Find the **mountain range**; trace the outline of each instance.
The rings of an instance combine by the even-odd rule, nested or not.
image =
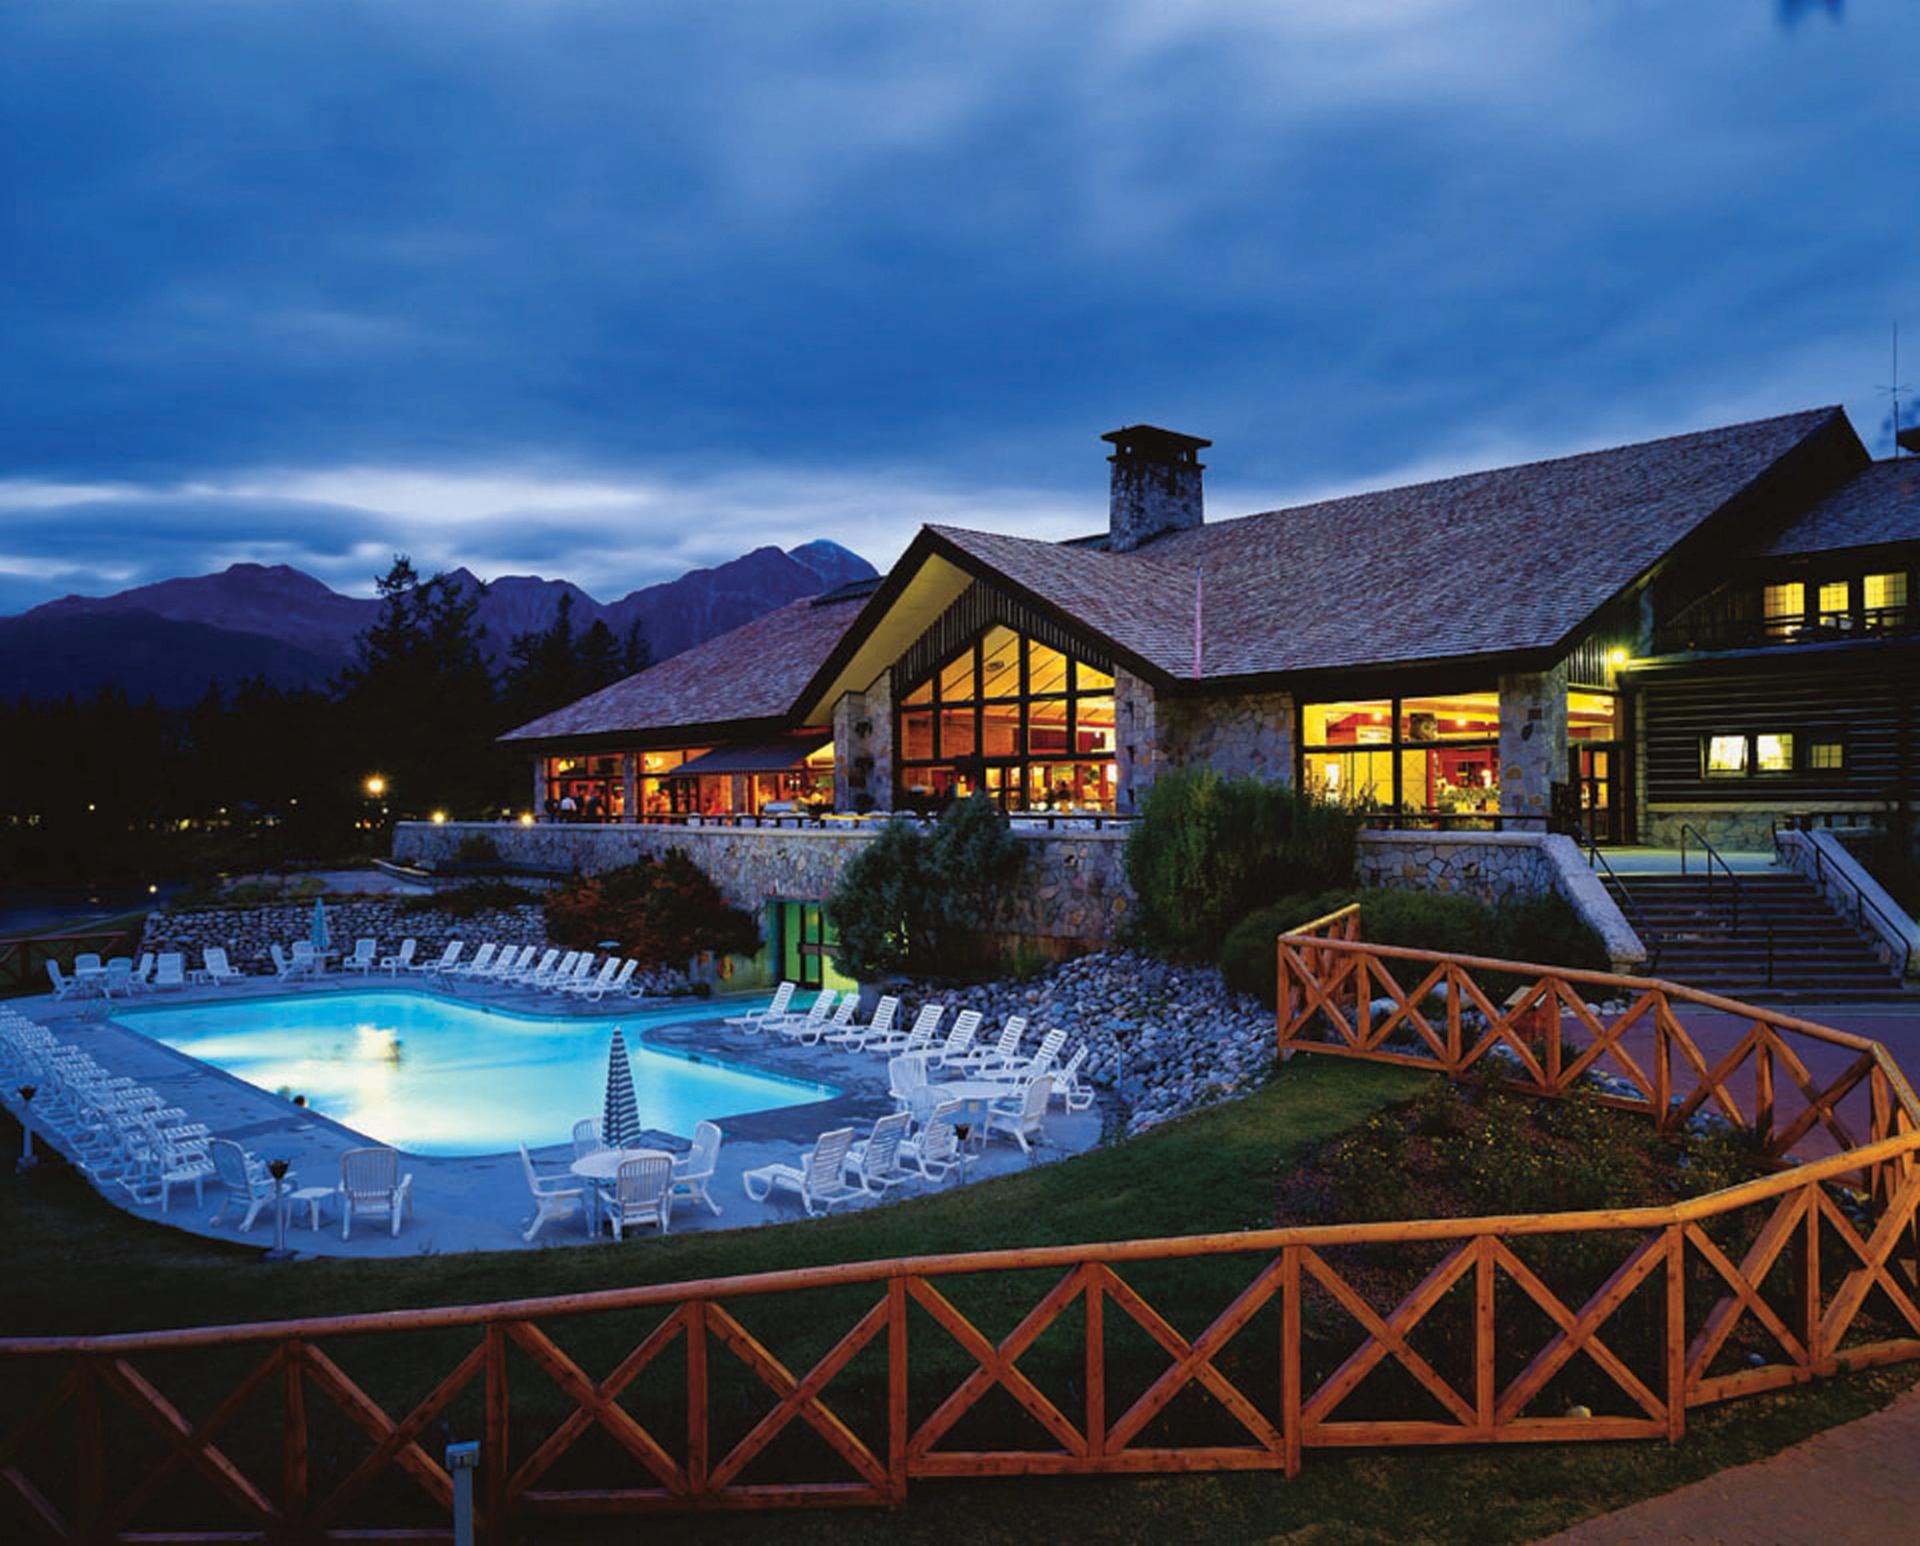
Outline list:
[[[226,684],[258,674],[280,687],[321,686],[352,658],[356,638],[378,616],[378,600],[344,595],[292,566],[238,563],[217,574],[164,580],[103,597],[67,596],[0,620],[0,682],[6,695],[50,700],[115,684],[134,698],[176,707],[198,699],[213,680]],[[487,583],[476,614],[491,661],[498,667],[515,637],[551,627],[564,596],[571,596],[576,630],[602,619],[621,640],[636,623],[658,661],[799,598],[876,575],[868,561],[824,538],[784,551],[771,545],[603,604],[569,581],[506,575]],[[463,567],[450,576],[464,587],[482,583]]]

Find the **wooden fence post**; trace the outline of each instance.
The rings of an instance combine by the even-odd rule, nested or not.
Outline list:
[[[906,1502],[909,1429],[909,1385],[907,1300],[905,1278],[897,1273],[889,1277],[887,1283],[888,1321],[888,1410],[887,1427],[890,1504],[896,1509]]]
[[[489,1320],[484,1328],[485,1370],[484,1433],[482,1460],[482,1480],[486,1509],[483,1525],[484,1537],[494,1546],[502,1546],[511,1538],[508,1526],[509,1404],[506,1333],[503,1323]]]
[[[1686,1409],[1686,1358],[1687,1344],[1685,1310],[1685,1226],[1677,1223],[1666,1227],[1666,1302],[1664,1347],[1667,1400],[1667,1436],[1670,1442],[1676,1442],[1684,1436]]]

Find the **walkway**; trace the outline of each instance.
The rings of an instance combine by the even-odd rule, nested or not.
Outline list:
[[[675,1208],[674,1233],[786,1221],[805,1216],[790,1192],[758,1204],[747,1199],[741,1179],[744,1170],[774,1162],[790,1163],[820,1132],[851,1124],[862,1134],[876,1117],[892,1111],[884,1059],[745,1036],[719,1022],[753,999],[691,1006],[686,1022],[646,1027],[646,1041],[836,1086],[832,1099],[721,1119],[724,1140],[712,1192],[724,1211],[717,1219],[701,1206]],[[99,1000],[57,1001],[45,996],[8,1003],[111,1069],[137,1078],[222,1136],[260,1154],[286,1155],[303,1185],[332,1185],[338,1178],[340,1153],[375,1140],[108,1019],[113,1007]],[[533,1213],[518,1153],[465,1156],[407,1155],[402,1169],[413,1174],[414,1215],[396,1238],[374,1223],[342,1242],[337,1221],[315,1232],[300,1218],[289,1222],[289,1246],[311,1254],[372,1257],[527,1248],[521,1236]],[[1029,1161],[1012,1142],[993,1142],[969,1173],[975,1181],[1083,1152],[1099,1141],[1102,1120],[1096,1110],[1049,1115],[1046,1141]],[[175,1187],[170,1212],[133,1205],[122,1189],[110,1186],[100,1194],[130,1213],[213,1238],[273,1245],[270,1210],[247,1236],[237,1235],[233,1213],[220,1225],[209,1224],[222,1199],[222,1188],[209,1182],[203,1207],[194,1206],[192,1187]],[[464,1003],[598,1023],[608,1035],[621,1014],[529,991],[468,989]],[[241,986],[155,996],[138,1002],[232,1001],[287,994],[287,984],[251,978]],[[529,1133],[533,1156],[546,1175],[563,1170],[573,1151],[561,1135]],[[532,1244],[538,1247],[586,1244],[582,1219],[552,1221]],[[604,1095],[604,1075],[581,1091],[580,1115],[598,1115]],[[304,990],[317,993],[366,991],[367,982],[329,979]],[[895,1198],[928,1190],[917,1185],[894,1190]],[[679,1134],[673,1145],[684,1151],[688,1134]]]
[[[1678,1542],[1738,1546],[1878,1546],[1916,1536],[1912,1494],[1914,1466],[1920,1462],[1920,1386],[1916,1386],[1876,1413],[1821,1433],[1760,1462],[1729,1469],[1665,1495],[1587,1521],[1550,1539],[1544,1546],[1662,1546]]]

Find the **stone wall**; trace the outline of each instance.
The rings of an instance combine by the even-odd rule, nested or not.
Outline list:
[[[1878,814],[1884,807],[1855,801],[1815,806],[1803,801],[1756,803],[1655,803],[1644,807],[1639,834],[1640,842],[1651,847],[1678,848],[1683,824],[1704,835],[1715,847],[1728,852],[1772,852],[1774,821],[1805,812],[1831,812],[1837,815]]]
[[[469,919],[456,919],[438,912],[403,912],[394,897],[329,898],[325,901],[332,947],[350,954],[356,938],[374,937],[382,956],[395,952],[404,937],[417,940],[416,960],[436,959],[450,939],[463,940],[468,956],[481,941],[545,947],[548,942],[539,905],[482,911]],[[310,939],[313,914],[312,901],[280,905],[184,910],[156,909],[148,915],[140,948],[144,952],[181,951],[191,967],[201,966],[206,946],[225,946],[233,967],[249,974],[272,973],[271,945],[278,942],[285,950],[293,941]]]
[[[1616,971],[1633,972],[1645,964],[1647,951],[1628,921],[1568,836],[1534,833],[1408,832],[1368,831],[1360,836],[1357,875],[1360,885],[1469,895],[1492,906],[1548,895],[1561,895],[1601,937]]]
[[[506,864],[593,873],[631,863],[641,856],[681,848],[719,887],[729,902],[763,919],[767,902],[777,900],[819,901],[831,894],[849,857],[874,839],[876,828],[758,828],[573,824],[403,823],[396,825],[393,854],[397,861],[439,863],[451,860],[462,838],[478,832],[492,837]],[[1123,872],[1124,831],[1027,831],[1016,825],[1015,830],[1029,845],[1028,871],[1000,928],[1058,954],[1103,948],[1112,941],[1130,900]]]
[[[1547,672],[1504,674],[1498,680],[1500,733],[1499,748],[1502,814],[1542,817],[1551,816],[1553,786],[1568,780],[1569,760],[1567,737],[1567,675],[1564,663]]]
[[[1158,769],[1210,767],[1225,777],[1249,777],[1291,785],[1295,770],[1296,710],[1293,695],[1283,692],[1217,694],[1195,697],[1160,694],[1154,707],[1159,740],[1155,758]]]

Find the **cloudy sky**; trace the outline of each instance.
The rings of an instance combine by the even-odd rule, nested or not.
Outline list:
[[[601,597],[760,545],[831,536],[885,564],[925,519],[1063,535],[1104,521],[1103,430],[1144,419],[1211,437],[1209,504],[1216,513],[1841,401],[1878,454],[1888,452],[1889,326],[1907,323],[1911,380],[1920,373],[1920,0],[1217,0],[943,5],[793,3],[121,4],[11,0],[0,29],[0,611],[246,560],[290,562],[363,593],[395,548],[430,566],[568,576]]]

